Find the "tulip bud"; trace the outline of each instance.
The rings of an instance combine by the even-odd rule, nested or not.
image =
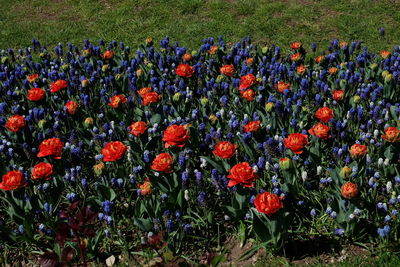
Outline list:
[[[145,41],[147,46],[152,46],[153,44],[153,38],[151,37],[147,37]]]
[[[370,69],[375,70],[378,66],[379,65],[375,63],[371,63],[373,64],[370,64]]]
[[[91,51],[89,49],[85,49],[84,51],[83,49],[83,54],[85,58],[90,57]]]
[[[137,76],[139,77],[143,75],[144,73],[145,72],[141,69],[138,69],[136,72]]]
[[[349,177],[352,173],[352,168],[346,166],[342,168],[339,174],[339,176],[343,179],[345,179]]]
[[[91,127],[89,126],[93,125],[93,118],[91,117],[87,117],[84,122],[85,127]]]
[[[214,123],[219,119],[213,114],[212,113],[209,117],[209,120],[213,123]]]
[[[194,49],[191,54],[193,55],[191,56],[195,56],[197,53],[196,49],[195,51]]]
[[[102,162],[93,166],[94,171],[98,177],[99,176],[102,174],[102,173],[105,167],[105,164]]]
[[[265,104],[265,108],[267,112],[271,112],[275,106],[275,104],[271,102],[269,102]]]
[[[81,81],[82,88],[85,88],[89,86],[90,85],[90,81],[86,79]]]
[[[385,159],[383,164],[385,165],[383,166],[389,166],[390,162],[391,161],[387,158]]]
[[[288,170],[292,168],[293,167],[293,163],[291,159],[287,158],[281,158],[279,161],[279,165],[280,169],[284,170]]]
[[[8,59],[8,57],[2,57],[1,60],[2,65],[3,64],[7,63]]]
[[[354,103],[359,103],[361,99],[361,97],[357,95],[356,94],[353,98]]]
[[[262,48],[262,53],[265,54],[268,52],[269,48],[269,47],[266,46]]]
[[[191,61],[193,57],[192,54],[188,53],[187,53],[183,55],[182,58],[183,60],[189,62],[187,61]]]

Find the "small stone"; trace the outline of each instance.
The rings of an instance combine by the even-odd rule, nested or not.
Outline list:
[[[115,263],[116,258],[112,255],[113,256],[108,257],[106,260],[106,265],[109,266],[113,266]]]

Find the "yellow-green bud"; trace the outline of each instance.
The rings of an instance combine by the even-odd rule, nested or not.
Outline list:
[[[202,105],[206,105],[208,102],[209,101],[208,98],[203,97],[203,98],[200,99],[200,101]]]
[[[153,66],[153,64],[151,63],[147,63],[147,67],[152,68]]]
[[[223,80],[224,76],[222,75],[218,75],[216,79],[216,82],[219,83]]]
[[[306,106],[302,106],[302,111],[304,112],[308,112],[308,108]]]
[[[1,60],[2,65],[3,64],[7,63],[8,59],[8,57],[2,57]]]
[[[118,80],[120,80],[122,77],[123,76],[119,73],[115,75],[115,79]]]
[[[64,64],[61,66],[62,70],[66,71],[69,70],[69,64]]]
[[[381,72],[383,73],[381,74],[384,79],[385,77],[385,76],[389,74],[389,71],[385,70]]]
[[[191,52],[192,56],[194,56],[198,53],[196,52],[198,51],[194,50]]]
[[[270,112],[274,109],[275,105],[274,103],[270,102],[269,102],[265,104],[265,108],[267,112]]]
[[[341,178],[345,179],[350,176],[352,172],[352,168],[346,166],[342,168],[339,174]]]
[[[392,79],[392,74],[388,74],[384,77],[384,81],[387,83],[389,83]]]
[[[178,92],[174,94],[173,97],[173,101],[177,102],[180,101],[180,100],[182,96],[183,95],[179,92]]]
[[[269,47],[266,46],[262,48],[262,53],[264,54],[268,52],[269,48]]]
[[[46,56],[47,55],[43,52],[38,55],[42,58]]]
[[[46,122],[47,121],[43,119],[38,122],[38,126],[41,130],[42,129],[45,127]]]
[[[102,71],[105,72],[108,70],[109,66],[108,64],[102,66]]]
[[[359,103],[361,101],[361,97],[357,95],[356,94],[353,98],[354,103]]]
[[[370,66],[370,69],[375,70],[378,66],[378,64],[374,63],[373,62]]]

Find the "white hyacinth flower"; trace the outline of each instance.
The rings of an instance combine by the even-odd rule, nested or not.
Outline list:
[[[201,163],[200,168],[205,168],[207,165],[207,161],[205,159],[201,158],[200,157],[200,161]]]
[[[256,174],[258,171],[258,166],[256,165],[253,166],[253,170]]]
[[[271,164],[268,162],[266,162],[265,165],[265,170],[268,171],[271,169]]]
[[[386,185],[386,189],[388,193],[391,193],[393,189],[392,182],[390,181],[388,181]]]
[[[322,171],[322,166],[317,166],[317,175],[320,175]]]
[[[379,132],[376,128],[373,133],[374,134],[374,138],[377,138],[379,136]]]
[[[132,155],[131,151],[132,151],[130,146],[126,147],[128,148],[127,158],[128,162],[132,162]]]
[[[388,166],[390,164],[390,160],[387,158],[385,159],[383,164],[385,165],[383,166]]]
[[[378,161],[378,167],[382,167],[383,163],[383,158],[379,158]]]
[[[308,177],[308,176],[306,171],[304,171],[301,173],[301,177],[304,183],[307,179]]]
[[[184,192],[184,197],[186,201],[189,201],[190,200],[189,191],[186,189]]]

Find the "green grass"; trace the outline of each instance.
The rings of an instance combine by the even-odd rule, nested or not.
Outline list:
[[[96,41],[101,38],[107,41],[113,40],[122,41],[134,48],[144,41],[145,37],[152,36],[157,42],[168,34],[171,39],[191,48],[198,48],[204,37],[223,35],[226,41],[235,42],[248,35],[258,44],[262,45],[275,43],[286,47],[293,41],[299,40],[308,45],[314,42],[326,46],[329,40],[336,38],[347,41],[362,40],[371,48],[377,50],[392,48],[398,41],[400,34],[400,3],[394,0],[320,0],[237,0],[88,0],[0,0],[2,8],[0,19],[0,49],[27,47],[33,37],[50,46],[57,44],[58,42],[79,44],[85,39]],[[383,39],[379,37],[379,27],[386,28],[386,35]]]

